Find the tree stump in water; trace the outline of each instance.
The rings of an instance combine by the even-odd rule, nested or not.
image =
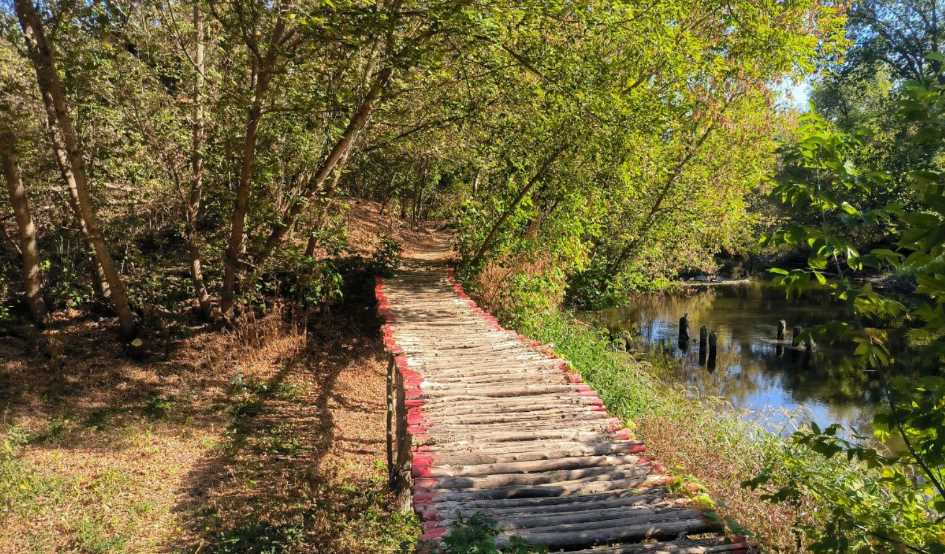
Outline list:
[[[777,340],[782,342],[785,338],[786,326],[786,320],[779,320],[777,327]]]
[[[800,336],[802,329],[800,326],[795,326],[792,331],[792,346],[797,347],[800,342]]]
[[[710,371],[714,370],[716,366],[717,348],[717,336],[715,332],[709,333],[708,342],[708,355],[707,366]]]
[[[678,342],[680,349],[684,350],[688,349],[689,338],[688,321],[688,314],[686,313],[679,321],[679,329]]]

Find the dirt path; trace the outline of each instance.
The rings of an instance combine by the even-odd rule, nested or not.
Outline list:
[[[441,244],[408,264],[408,269],[377,287],[379,310],[386,319],[385,340],[405,381],[413,458],[413,504],[423,521],[425,540],[440,540],[456,520],[480,512],[496,521],[502,532],[497,543],[503,545],[515,535],[531,543],[588,552],[731,552],[744,550],[744,543],[731,544],[718,533],[721,526],[692,505],[686,497],[668,491],[669,479],[661,465],[643,456],[644,445],[632,440],[620,421],[610,417],[599,398],[563,361],[543,354],[525,338],[503,328],[470,300],[444,269],[420,262],[443,260],[445,245]]]

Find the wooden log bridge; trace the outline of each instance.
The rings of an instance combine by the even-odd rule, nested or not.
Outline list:
[[[744,540],[724,537],[721,524],[695,507],[686,496],[669,492],[670,479],[660,464],[644,455],[644,445],[634,440],[621,421],[610,416],[598,396],[565,361],[540,352],[532,341],[501,327],[495,318],[479,308],[445,270],[419,268],[401,272],[396,278],[377,281],[376,291],[385,347],[392,356],[389,375],[388,462],[392,486],[406,510],[411,504],[422,520],[424,547],[433,550],[457,520],[480,513],[498,523],[497,546],[508,544],[512,536],[557,551],[564,550],[588,553],[695,553],[748,551]]]

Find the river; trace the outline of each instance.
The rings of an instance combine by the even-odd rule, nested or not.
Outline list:
[[[783,291],[761,283],[751,283],[701,287],[686,294],[638,296],[628,307],[581,314],[583,319],[617,332],[630,331],[645,350],[665,352],[677,359],[676,377],[700,394],[724,397],[747,418],[757,421],[771,431],[784,435],[790,434],[799,423],[812,420],[822,427],[834,422],[865,431],[880,397],[878,383],[868,374],[853,366],[843,352],[818,347],[808,356],[802,348],[790,348],[791,329],[796,326],[805,327],[844,317],[844,307],[825,299],[787,300]],[[699,363],[698,344],[700,326],[705,326],[718,336],[718,353],[714,370]],[[679,318],[688,313],[691,340],[685,349],[677,344]],[[779,319],[787,322],[787,345],[775,341]]]

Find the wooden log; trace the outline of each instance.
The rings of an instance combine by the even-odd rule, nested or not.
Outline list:
[[[675,537],[684,533],[716,532],[721,530],[720,526],[701,517],[687,519],[624,525],[618,520],[610,520],[607,527],[586,530],[578,529],[565,529],[554,531],[517,533],[516,535],[530,544],[559,548],[579,547],[589,544],[637,540],[652,538],[664,538]],[[496,545],[501,548],[508,544],[508,537],[501,535],[497,538]]]
[[[481,502],[476,506],[469,506],[470,503],[443,502],[430,509],[442,520],[461,516],[468,517],[478,513],[497,519],[509,516],[566,513],[625,507],[661,505],[674,500],[667,500],[667,492],[663,489],[655,489],[642,494],[620,495],[614,494],[526,499],[530,501],[539,501],[524,505],[498,506],[488,503],[509,502],[518,502],[520,499]]]
[[[803,329],[799,326],[795,326],[792,331],[792,346],[798,347],[800,343],[800,336]]]
[[[660,542],[640,544],[630,544],[615,546],[602,546],[570,552],[570,554],[705,554],[727,552],[747,552],[745,543],[738,542],[729,544],[725,537],[715,537],[710,539],[692,540],[682,539],[671,542]]]
[[[445,499],[435,499],[429,504],[437,509],[449,510],[460,506],[465,510],[480,511],[501,515],[505,512],[553,510],[562,508],[571,511],[584,504],[630,500],[668,494],[666,488],[655,486],[642,488],[614,489],[606,491],[581,495],[524,497],[489,499],[468,499],[460,501]]]
[[[519,422],[511,425],[507,423],[485,423],[477,425],[457,424],[450,424],[447,420],[425,419],[423,423],[426,427],[426,432],[430,437],[439,438],[455,436],[466,442],[501,442],[506,440],[510,437],[518,437],[528,433],[543,434],[565,430],[569,432],[596,432],[615,431],[620,429],[624,426],[618,419],[606,417],[605,413],[603,418],[574,420],[565,425],[555,421],[546,421],[538,420],[526,422]]]
[[[422,391],[425,395],[434,398],[451,399],[467,395],[484,398],[521,397],[579,392],[588,390],[587,385],[573,384],[537,384],[533,385],[521,385],[513,387],[490,386],[476,387],[478,386],[450,385]]]
[[[500,361],[461,363],[455,362],[442,362],[438,360],[425,360],[408,357],[408,363],[412,368],[416,367],[423,372],[432,375],[461,375],[464,370],[503,371],[518,368],[530,368],[553,367],[561,365],[561,360],[539,357],[535,356],[525,359],[519,359],[513,358]]]
[[[541,400],[534,402],[512,399],[505,399],[501,403],[494,400],[487,402],[464,402],[460,404],[430,403],[424,405],[423,412],[429,414],[445,412],[457,415],[474,414],[503,414],[513,412],[519,413],[536,412],[548,412],[574,410],[585,410],[591,407],[600,406],[599,399],[587,396],[570,395],[570,397],[555,397],[548,400]]]
[[[779,320],[777,326],[777,340],[782,342],[785,338],[785,334],[787,325],[785,320]]]
[[[551,444],[545,443],[543,450],[532,450],[521,452],[493,452],[489,453],[482,451],[443,451],[437,452],[436,461],[441,464],[448,465],[473,465],[507,463],[521,462],[593,455],[619,454],[642,450],[643,444],[637,441],[608,441],[595,444],[568,443],[564,444]]]
[[[566,376],[560,371],[543,370],[535,371],[516,370],[507,372],[504,376],[500,374],[478,374],[472,373],[468,378],[452,377],[441,377],[424,373],[424,387],[431,388],[442,388],[466,384],[474,386],[497,386],[501,384],[511,384],[526,385],[530,383],[559,385],[565,383]]]
[[[596,442],[608,438],[610,432],[564,429],[546,429],[524,432],[508,431],[483,434],[472,434],[464,436],[461,440],[453,441],[458,445],[464,444],[481,445],[487,437],[489,443],[509,443],[514,442],[525,443],[530,446],[536,444],[536,441],[544,441],[548,439],[570,439],[585,442]]]
[[[656,506],[636,509],[625,507],[546,515],[511,517],[503,517],[499,528],[513,535],[517,535],[523,532],[535,532],[545,530],[549,528],[563,530],[569,527],[574,528],[579,525],[581,529],[591,529],[611,526],[616,520],[622,525],[631,525],[673,518],[682,519],[690,519],[702,517],[699,511],[671,506]],[[437,524],[451,524],[455,519],[442,519]]]
[[[458,476],[471,477],[501,474],[534,473],[556,470],[571,470],[592,467],[610,467],[637,464],[641,461],[640,456],[629,454],[622,455],[565,457],[543,460],[502,463],[453,466],[447,465],[433,466],[430,471],[430,477],[454,477]]]
[[[454,398],[458,396],[470,395],[489,398],[522,397],[537,395],[586,392],[590,391],[588,385],[564,383],[550,383],[516,384],[505,387],[490,383],[479,385],[473,384],[469,385],[449,383],[437,384],[425,382],[420,386],[423,397],[433,400],[441,398]]]
[[[417,484],[434,487],[439,490],[487,490],[505,487],[521,487],[541,485],[550,485],[558,483],[600,477],[609,480],[638,478],[649,474],[650,467],[636,462],[631,464],[612,466],[589,467],[574,469],[544,471],[532,473],[521,473],[499,474],[469,477],[459,476],[417,479]]]
[[[393,489],[395,499],[394,503],[395,509],[404,514],[409,514],[412,510],[412,499],[411,490],[414,485],[410,463],[411,459],[411,437],[407,430],[407,414],[404,391],[404,384],[400,372],[395,372],[395,381],[396,395],[395,408],[397,427],[397,443],[395,463],[396,467],[395,485]]]
[[[609,479],[605,476],[597,476],[548,484],[529,486],[511,486],[482,489],[451,490],[447,489],[415,489],[435,494],[434,498],[444,501],[454,500],[459,501],[492,499],[525,498],[594,494],[614,490],[663,486],[667,483],[668,479],[665,475],[647,475],[643,474],[635,477]]]
[[[606,412],[600,411],[585,410],[581,411],[570,410],[568,411],[550,411],[518,413],[514,412],[504,412],[497,414],[488,414],[477,416],[466,416],[432,415],[428,417],[432,425],[443,424],[452,426],[467,425],[474,429],[487,425],[507,425],[511,423],[549,422],[556,426],[572,421],[592,421],[608,419],[612,419]]]

